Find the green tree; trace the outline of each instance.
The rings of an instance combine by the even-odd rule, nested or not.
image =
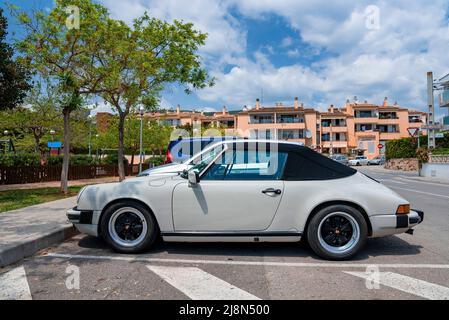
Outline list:
[[[141,17],[136,19],[131,27],[121,21],[109,20],[107,26],[98,33],[97,41],[102,44],[101,50],[96,51],[93,67],[88,69],[92,78],[100,79],[97,88],[102,98],[113,106],[118,115],[118,156],[119,176],[122,181],[125,177],[123,162],[125,145],[125,120],[129,114],[134,113],[139,106],[144,106],[147,111],[153,108],[158,104],[159,94],[166,84],[176,82],[183,86],[188,94],[195,89],[200,89],[213,83],[201,65],[200,59],[196,52],[205,43],[206,35],[194,29],[193,24],[174,21],[173,24],[149,17],[146,13]]]
[[[144,119],[143,126],[143,148],[145,153],[150,153],[154,155],[156,151],[162,154],[161,152],[167,148],[170,139],[171,127],[159,125],[155,122],[149,122]],[[130,163],[134,163],[134,157],[140,153],[140,116],[133,115],[125,120],[124,133],[124,148],[125,152],[131,155],[131,159]],[[97,147],[108,149],[115,149],[117,145],[118,125],[119,119],[115,118],[107,130],[99,135],[96,144]]]
[[[104,7],[89,0],[56,0],[53,9],[47,14],[40,11],[33,12],[31,15],[21,11],[16,7],[12,8],[22,26],[24,27],[26,34],[25,38],[17,42],[17,47],[22,54],[22,61],[35,72],[50,79],[58,89],[60,93],[60,98],[58,102],[59,110],[63,116],[64,128],[64,158],[61,176],[61,191],[68,193],[68,170],[70,158],[71,137],[70,124],[70,117],[72,112],[80,108],[86,97],[96,93],[96,86],[100,79],[90,77],[93,73],[87,71],[94,66],[93,53],[101,50],[100,46],[103,45],[100,38],[99,30],[103,30],[109,19],[109,13]],[[78,12],[73,11],[74,16],[70,16],[70,12],[75,7],[79,12],[79,27],[76,23]]]
[[[3,15],[3,9],[0,8],[0,110],[11,109],[22,103],[27,91],[30,89],[29,81],[30,75],[26,70],[23,65],[13,59],[14,52],[12,47],[6,43],[7,29],[8,25],[7,20]]]

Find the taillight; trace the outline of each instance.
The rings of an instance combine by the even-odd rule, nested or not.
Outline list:
[[[166,159],[165,163],[168,164],[172,163],[173,162],[173,158],[171,154],[170,150],[168,150],[166,155]]]
[[[408,205],[400,205],[397,210],[396,215],[405,215],[410,213],[410,204],[406,204]]]

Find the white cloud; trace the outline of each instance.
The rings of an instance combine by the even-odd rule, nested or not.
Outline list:
[[[342,104],[346,98],[357,95],[360,99],[380,103],[384,96],[389,96],[392,103],[396,100],[402,105],[425,110],[425,76],[427,71],[434,70],[437,76],[448,71],[449,59],[446,48],[449,41],[449,29],[446,15],[449,5],[448,0],[435,0],[431,2],[424,0],[411,1],[401,0],[393,2],[383,0],[341,1],[330,2],[326,0],[244,0],[226,0],[218,1],[192,0],[188,2],[172,0],[159,1],[155,0],[102,0],[118,18],[129,20],[148,10],[150,14],[166,20],[181,19],[194,22],[199,29],[209,34],[207,45],[201,52],[212,75],[217,78],[217,86],[198,92],[198,97],[206,102],[232,104],[236,106],[254,103],[255,98],[260,96],[262,88],[267,101],[291,100],[295,96],[300,96],[302,100],[313,105]],[[330,54],[315,61],[312,65],[302,64],[300,59],[305,55],[303,47],[292,47],[293,39],[286,37],[280,39],[280,47],[288,48],[287,55],[298,59],[298,64],[274,67],[266,53],[272,55],[281,51],[265,46],[264,51],[247,52],[246,31],[241,23],[231,14],[236,11],[248,18],[260,19],[267,14],[274,14],[283,17],[308,47],[305,51],[312,52],[324,51]],[[373,4],[379,8],[379,29],[371,30],[366,27],[366,7]],[[234,65],[231,69],[223,72],[224,64]]]
[[[284,47],[290,47],[293,43],[293,39],[290,37],[285,37],[281,42],[281,46]]]

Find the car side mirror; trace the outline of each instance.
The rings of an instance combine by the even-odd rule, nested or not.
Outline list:
[[[188,180],[190,185],[193,186],[197,185],[200,181],[199,173],[195,171],[189,171],[188,174]]]

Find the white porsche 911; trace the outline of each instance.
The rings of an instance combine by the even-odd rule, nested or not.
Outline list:
[[[181,173],[142,176],[119,183],[94,185],[83,188],[78,195],[77,206],[67,212],[68,218],[80,232],[95,236],[102,236],[117,252],[136,253],[148,250],[160,235],[164,241],[191,242],[296,242],[305,237],[316,254],[325,259],[340,260],[350,258],[363,247],[368,237],[378,237],[406,232],[413,233],[412,228],[424,221],[424,212],[410,209],[409,202],[385,186],[353,169],[321,155],[308,148],[293,143],[255,140],[221,141],[210,146],[193,166]]]

